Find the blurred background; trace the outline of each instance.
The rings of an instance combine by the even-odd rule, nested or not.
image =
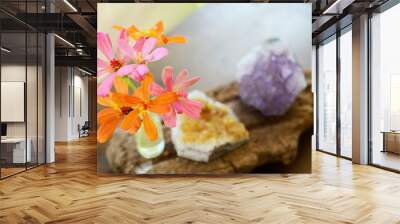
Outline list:
[[[215,4],[195,3],[179,4],[175,3],[149,4],[144,3],[132,4],[117,3],[109,4],[98,4],[98,31],[108,32],[111,36],[115,41],[119,32],[111,28],[116,24],[127,27],[133,24],[140,29],[150,28],[160,20],[164,21],[165,29],[169,35],[179,34],[186,36],[189,41],[185,44],[171,44],[166,46],[170,52],[168,56],[150,65],[155,76],[159,78],[162,68],[167,65],[173,66],[176,71],[187,68],[191,74],[201,76],[202,80],[196,85],[196,89],[207,90],[226,83],[235,79],[236,69],[237,64],[243,56],[269,38],[280,38],[294,54],[300,65],[305,69],[311,69],[311,46],[312,36],[311,32],[304,32],[311,30],[311,8],[306,4],[243,4],[239,3]]]

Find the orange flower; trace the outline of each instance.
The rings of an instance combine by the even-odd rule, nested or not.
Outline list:
[[[151,74],[147,74],[142,82],[140,87],[136,89],[133,95],[128,95],[128,87],[122,80],[118,79],[114,82],[114,86],[117,92],[111,94],[107,97],[99,97],[98,103],[106,107],[98,113],[98,122],[100,125],[98,132],[98,142],[103,143],[110,138],[118,125],[121,121],[120,128],[126,132],[134,134],[140,127],[143,122],[145,132],[150,140],[156,140],[158,137],[157,129],[148,112],[150,112],[162,115],[170,112],[170,104],[177,100],[176,94],[171,92],[167,92],[152,99],[150,99],[149,85],[153,82],[153,78]]]
[[[105,97],[98,96],[98,104],[107,108],[105,108],[98,112],[97,116],[97,120],[99,124],[99,128],[97,133],[97,138],[100,143],[104,143],[111,137],[120,121],[124,115],[122,105],[120,105],[116,102],[113,101],[112,97],[114,93],[111,92]],[[117,78],[113,82],[115,90],[119,94],[128,94],[128,87],[121,79]]]
[[[171,43],[185,43],[187,39],[183,36],[178,35],[176,36],[167,37],[164,33],[164,26],[162,21],[158,21],[156,25],[151,28],[147,30],[140,30],[138,29],[133,25],[127,28],[128,32],[128,34],[132,39],[136,40],[142,37],[143,37],[147,38],[152,37],[157,39],[159,45],[161,45]],[[123,27],[118,25],[114,25],[113,27],[118,30],[122,30],[126,28]]]

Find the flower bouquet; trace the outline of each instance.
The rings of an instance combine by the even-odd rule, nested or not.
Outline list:
[[[199,76],[190,78],[187,70],[183,70],[173,79],[173,67],[169,66],[164,67],[161,76],[163,87],[154,81],[153,73],[149,69],[148,64],[160,60],[168,55],[168,49],[163,46],[172,43],[186,43],[186,38],[182,36],[175,36],[169,37],[164,34],[163,22],[159,21],[153,28],[146,30],[140,30],[133,26],[126,28],[119,26],[113,26],[120,33],[114,49],[109,34],[102,32],[97,33],[98,48],[104,57],[97,59],[98,80],[97,101],[101,108],[97,114],[98,126],[97,139],[99,143],[106,143],[111,137],[119,125],[120,130],[132,134],[144,133],[137,140],[144,139],[148,146],[158,141],[162,135],[161,120],[165,126],[172,128],[176,126],[176,118],[178,114],[184,114],[195,119],[199,117],[203,106],[201,102],[188,99],[187,89],[200,80]],[[154,158],[161,153],[145,154],[146,149],[142,149],[141,155],[147,158]]]

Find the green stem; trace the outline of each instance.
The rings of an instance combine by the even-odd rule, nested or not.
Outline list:
[[[122,79],[128,86],[131,90],[135,90],[136,88],[136,87],[134,83],[130,78],[129,76],[125,76],[123,77],[122,78]]]

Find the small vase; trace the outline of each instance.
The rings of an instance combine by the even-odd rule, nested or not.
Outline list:
[[[144,130],[144,125],[141,126],[141,127],[135,135],[135,140],[137,145],[137,149],[140,155],[147,159],[152,159],[157,157],[163,152],[165,147],[165,143],[163,133],[161,120],[159,116],[152,114],[149,113],[150,116],[157,128],[158,137],[157,139],[153,141],[149,139]]]

